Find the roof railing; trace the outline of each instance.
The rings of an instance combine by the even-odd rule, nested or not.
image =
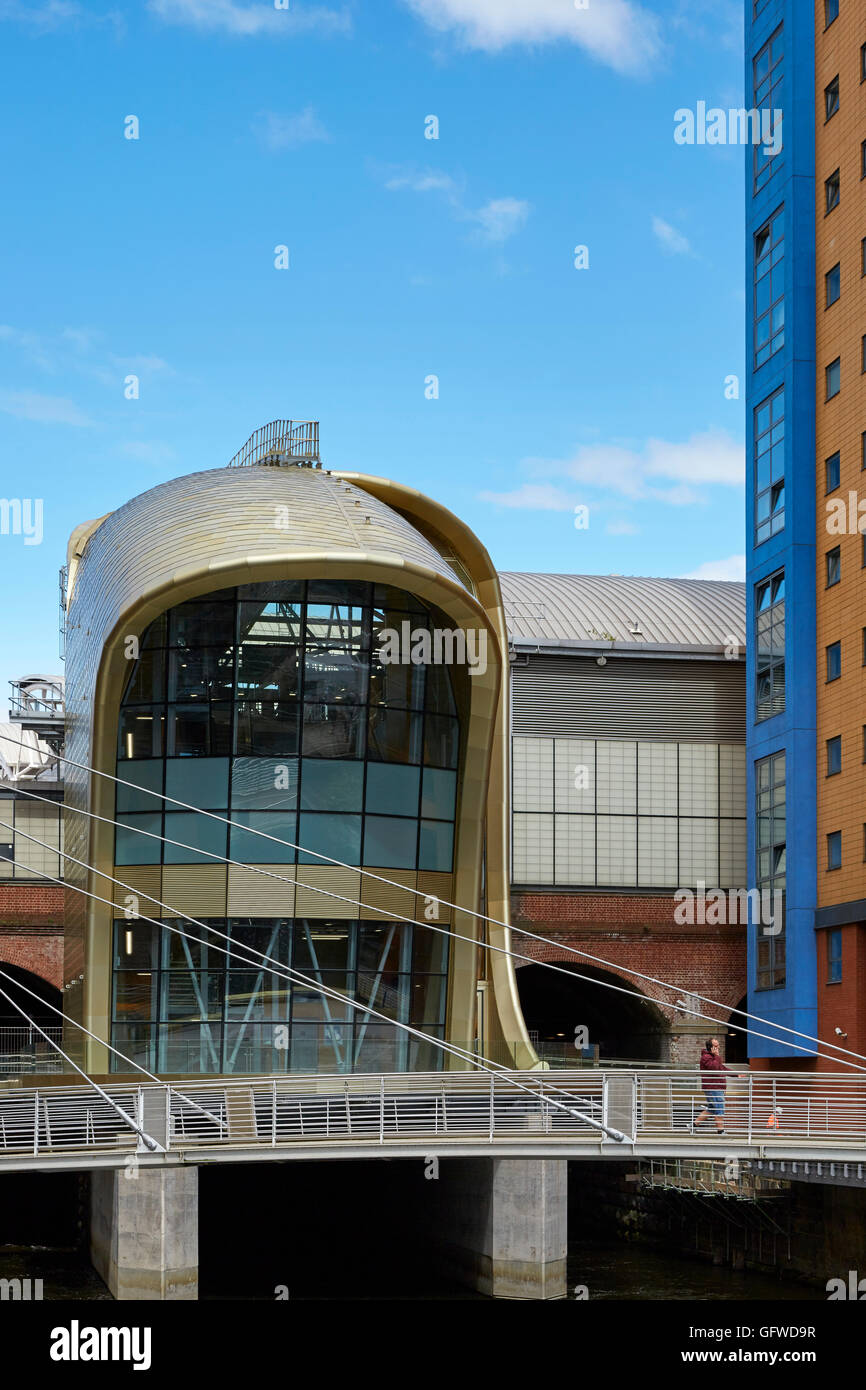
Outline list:
[[[228,467],[257,466],[280,466],[291,463],[301,466],[321,466],[319,451],[319,421],[274,420],[253,433],[242,448],[229,462]]]

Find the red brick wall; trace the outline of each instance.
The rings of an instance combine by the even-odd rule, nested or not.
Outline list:
[[[63,985],[63,887],[33,881],[33,882],[0,882],[0,962],[17,966],[34,973],[58,988]]]
[[[675,902],[672,896],[541,892],[512,893],[512,922],[552,938],[554,945],[537,942],[514,933],[513,949],[534,959],[605,968],[656,1003],[682,1041],[672,1049],[672,1061],[684,1065],[696,1060],[702,1040],[713,1025],[675,1010],[676,993],[625,973],[624,966],[673,984],[679,992],[698,993],[721,1002],[722,1010],[702,1006],[709,1015],[725,1018],[746,993],[746,928],[741,926],[680,925],[674,919]],[[608,968],[561,949],[565,946],[577,947],[611,964]]]
[[[835,983],[828,983],[827,930],[816,931],[818,1020],[818,1036],[851,1051],[863,1054],[866,1050],[866,924],[854,923],[842,927],[842,980]],[[835,1066],[833,1062],[819,1057],[816,1069],[842,1072],[851,1070],[844,1066]],[[834,1032],[837,1026],[849,1035],[841,1038]]]

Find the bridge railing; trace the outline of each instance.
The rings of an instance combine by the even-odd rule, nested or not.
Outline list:
[[[480,1071],[195,1079],[163,1085],[105,1085],[103,1096],[84,1086],[0,1089],[0,1161],[17,1156],[132,1152],[145,1147],[136,1126],[163,1150],[218,1149],[223,1146],[261,1148],[352,1141],[379,1143],[447,1138],[490,1142],[518,1138],[596,1139],[617,1148],[622,1143],[687,1136],[706,1107],[707,1096],[695,1071],[530,1072],[490,1075]],[[723,1093],[725,1134],[750,1143],[783,1138],[845,1146],[866,1157],[866,1075],[748,1073],[731,1080]],[[697,1131],[713,1137],[716,1117],[711,1114]]]

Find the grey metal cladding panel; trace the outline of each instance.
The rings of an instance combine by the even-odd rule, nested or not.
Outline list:
[[[603,668],[591,658],[530,658],[529,664],[512,666],[512,733],[521,735],[598,737],[744,743],[746,730],[745,675],[742,663],[627,659],[611,658]]]
[[[744,583],[609,575],[580,575],[501,572],[500,581],[508,627],[512,640],[564,639],[577,641],[606,637],[624,642],[721,647],[734,642],[745,645],[745,587]]]

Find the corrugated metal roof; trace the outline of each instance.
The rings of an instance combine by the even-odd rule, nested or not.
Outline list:
[[[637,650],[646,647],[722,647],[733,643],[745,646],[745,584],[740,582],[594,575],[544,574],[505,572],[499,575],[510,638],[517,643],[603,643],[613,641]]]

